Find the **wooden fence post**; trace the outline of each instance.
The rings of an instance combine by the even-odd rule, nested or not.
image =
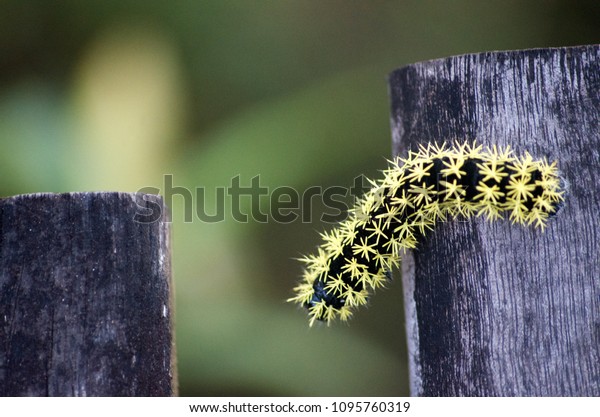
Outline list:
[[[171,326],[173,312],[171,303],[170,228],[167,211],[160,196],[119,193],[22,194],[0,200],[0,396],[168,396],[174,394],[174,351]]]
[[[507,220],[488,223],[483,218],[439,224],[403,261],[403,272],[412,395],[432,396],[599,396],[600,389],[600,46],[594,46],[485,53],[455,57],[414,64],[394,71],[389,77],[394,151],[398,155],[429,142],[476,141],[485,145],[509,145],[519,154],[529,151],[532,156],[557,160],[562,175],[570,186],[564,209],[549,222],[545,232],[512,224]]]

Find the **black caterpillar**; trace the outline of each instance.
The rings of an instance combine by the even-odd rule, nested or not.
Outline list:
[[[306,264],[302,281],[294,290],[296,295],[287,301],[296,302],[308,309],[311,325],[317,320],[329,322],[336,318],[346,321],[357,307],[366,304],[370,291],[380,287],[389,279],[389,270],[399,265],[401,251],[415,248],[418,237],[434,227],[436,222],[461,216],[467,218],[474,215],[484,215],[491,220],[502,218],[506,212],[514,223],[529,224],[543,229],[549,216],[555,213],[564,200],[556,162],[550,164],[543,160],[535,161],[528,153],[517,159],[508,148],[499,151],[495,146],[488,150],[477,144],[460,144],[448,149],[444,146],[431,145],[416,152],[410,152],[406,159],[396,159],[384,173],[384,179],[374,183],[373,188],[359,200],[347,219],[331,232],[322,234],[323,242],[315,254],[300,259]]]

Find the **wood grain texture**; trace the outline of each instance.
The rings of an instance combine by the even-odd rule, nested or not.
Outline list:
[[[482,218],[442,223],[421,242],[418,249],[403,258],[403,275],[411,372],[412,395],[438,396],[600,396],[600,46],[593,46],[485,53],[461,56],[414,64],[394,71],[389,78],[392,113],[391,118],[394,152],[399,155],[428,142],[476,141],[485,145],[510,145],[519,155],[528,150],[534,157],[558,161],[560,170],[569,187],[565,207],[549,223],[545,232],[533,228],[513,225],[507,220],[490,223]]]
[[[116,193],[73,193],[69,194],[34,194],[17,196],[0,200],[0,396],[169,396],[174,392],[174,373],[171,325],[172,318],[170,249],[169,236],[170,225],[162,199],[157,196]]]

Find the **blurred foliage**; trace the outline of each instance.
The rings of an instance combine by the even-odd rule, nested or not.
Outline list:
[[[204,190],[206,212],[214,213],[216,188],[227,187],[238,174],[243,187],[257,174],[263,187],[290,186],[302,193],[308,186],[349,186],[358,174],[375,175],[390,156],[388,103],[385,77],[392,69],[415,61],[477,51],[597,43],[599,38],[600,4],[597,0],[411,1],[179,1],[1,0],[0,11],[0,196],[43,191],[107,190],[134,191],[150,185],[165,191],[165,175],[172,175],[173,186]],[[174,273],[176,284],[178,360],[182,395],[402,395],[408,394],[400,282],[377,294],[370,308],[345,325],[308,329],[304,313],[285,303],[301,269],[293,258],[312,249],[318,240],[317,231],[330,226],[318,222],[323,205],[313,204],[312,223],[236,222],[228,215],[221,223],[186,222],[185,207],[199,204],[174,191],[165,196],[172,207]],[[269,196],[254,202],[261,211],[269,213]],[[250,212],[252,202],[242,199],[242,211]]]

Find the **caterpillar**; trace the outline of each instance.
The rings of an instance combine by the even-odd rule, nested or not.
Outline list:
[[[533,225],[543,230],[549,217],[557,212],[564,199],[564,193],[556,162],[549,163],[545,160],[534,160],[528,152],[522,157],[515,157],[509,148],[484,148],[474,142],[458,144],[448,147],[444,144],[421,146],[417,152],[409,152],[407,158],[396,158],[383,173],[383,179],[371,182],[372,188],[356,202],[347,219],[334,229],[321,234],[322,242],[316,253],[300,259],[305,265],[301,282],[294,289],[295,296],[287,300],[300,304],[308,310],[310,327],[317,321],[329,323],[335,319],[346,321],[352,316],[356,308],[366,304],[371,292],[381,287],[391,279],[390,271],[399,264],[403,250],[416,248],[419,237],[433,228],[436,222],[459,217],[485,216],[490,220],[501,219],[506,213],[513,223]]]

